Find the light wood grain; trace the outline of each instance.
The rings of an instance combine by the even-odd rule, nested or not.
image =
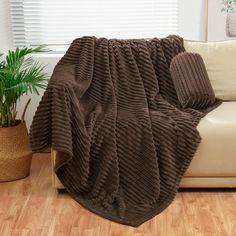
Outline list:
[[[65,236],[69,235],[76,236],[151,236],[155,235],[162,236],[200,236],[205,235],[236,236],[236,192],[219,190],[209,192],[205,191],[179,192],[174,202],[162,213],[137,228],[121,225],[102,218],[90,212],[82,207],[67,194],[58,194],[56,190],[51,187],[51,167],[50,154],[42,153],[34,156],[32,164],[31,175],[25,179],[7,183],[0,183],[0,236],[52,236]]]

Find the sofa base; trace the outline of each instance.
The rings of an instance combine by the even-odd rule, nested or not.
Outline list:
[[[201,176],[202,177],[196,176],[184,176],[181,181],[180,186],[180,188],[236,188],[236,176],[205,176],[207,177]],[[64,187],[53,171],[52,176],[52,183],[53,187],[57,189],[59,193],[60,192],[63,191]],[[56,151],[52,150],[51,153],[52,166],[54,169],[56,157]]]
[[[218,177],[183,177],[183,178],[180,184],[180,188],[235,188],[236,186],[236,177],[224,177],[220,176]]]
[[[183,178],[180,184],[180,188],[236,188],[236,177],[183,177]],[[57,189],[59,193],[64,192],[64,187],[58,179],[54,173],[53,178],[53,187]]]

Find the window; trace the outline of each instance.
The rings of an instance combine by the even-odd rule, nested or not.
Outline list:
[[[178,33],[178,0],[11,0],[11,11],[14,46],[32,46],[44,44],[58,48],[62,45],[67,45],[75,38],[87,35],[93,35],[98,37],[117,38],[141,38],[162,37],[171,34]]]

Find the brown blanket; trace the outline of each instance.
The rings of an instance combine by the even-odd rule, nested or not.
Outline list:
[[[57,65],[34,118],[30,134],[31,142],[33,151],[38,151],[51,146],[57,151],[57,158],[55,172],[73,198],[90,210],[104,217],[120,223],[137,226],[159,213],[168,206],[175,197],[181,178],[186,170],[200,142],[200,137],[196,127],[201,118],[217,104],[203,111],[188,109],[182,109],[178,101],[169,70],[170,61],[177,54],[184,51],[182,38],[175,36],[170,36],[166,38],[146,40],[121,40],[90,37],[84,37],[74,40],[67,52]]]

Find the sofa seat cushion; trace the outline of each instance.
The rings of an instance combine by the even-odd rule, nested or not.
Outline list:
[[[206,115],[200,122],[198,126],[198,129],[202,138],[202,142],[201,142],[197,151],[188,169],[185,174],[185,176],[236,176],[236,102],[223,102],[220,106],[211,112]]]

